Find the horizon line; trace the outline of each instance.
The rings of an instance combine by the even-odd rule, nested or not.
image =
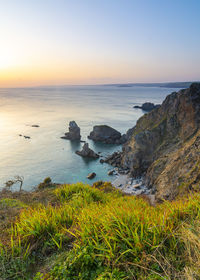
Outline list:
[[[45,84],[29,86],[7,86],[1,87],[0,85],[0,89],[15,89],[26,88],[30,88],[49,87],[58,87],[81,86],[117,86],[124,85],[124,87],[127,85],[133,85],[131,86],[138,85],[160,85],[179,84],[200,82],[200,78],[199,80],[189,81],[188,80],[184,81],[176,81],[154,82],[120,82],[106,83],[88,84],[56,84],[58,85],[52,84]]]

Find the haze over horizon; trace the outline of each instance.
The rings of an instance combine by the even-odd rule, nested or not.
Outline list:
[[[41,85],[80,84],[135,83],[191,81],[196,81],[200,79],[200,38],[199,34],[200,20],[199,16],[200,6],[200,1],[196,0],[171,0],[167,1],[151,0],[125,0],[95,0],[75,0],[71,1],[65,0],[45,0],[41,1],[11,0],[4,1],[0,0],[0,34],[1,38],[0,51],[0,87],[37,86]]]

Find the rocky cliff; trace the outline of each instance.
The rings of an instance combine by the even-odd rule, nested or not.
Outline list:
[[[195,191],[199,190],[200,176],[200,83],[194,83],[187,89],[181,90],[168,95],[160,107],[141,117],[137,122],[136,126],[128,131],[127,135],[129,140],[123,147],[121,155],[121,167],[129,169],[132,176],[139,176],[143,175],[146,184],[155,190],[157,200],[164,199],[174,199],[177,195],[191,190]]]

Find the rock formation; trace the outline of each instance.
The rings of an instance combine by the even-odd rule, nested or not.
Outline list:
[[[99,158],[99,155],[96,153],[91,149],[89,147],[88,143],[85,143],[83,146],[83,147],[81,151],[76,151],[76,154],[83,157],[95,158]]]
[[[96,174],[97,173],[93,172],[89,174],[88,174],[87,178],[89,179],[93,179],[96,175]]]
[[[143,110],[149,112],[156,108],[160,107],[160,105],[155,105],[154,103],[148,102],[146,102],[141,105],[143,106],[135,106],[132,108],[138,108]]]
[[[109,170],[107,174],[110,176],[114,174],[115,172],[114,168],[113,170]]]
[[[102,163],[104,162],[109,164],[115,167],[120,167],[121,165],[121,153],[119,152],[115,152],[111,155],[107,156],[104,160],[102,158]]]
[[[61,137],[62,139],[75,140],[80,140],[81,138],[80,132],[80,128],[78,126],[75,121],[70,121],[69,124],[69,132],[65,133],[65,136]]]
[[[200,83],[193,83],[189,88],[175,92],[167,96],[161,106],[143,116],[138,120],[136,125],[133,129],[129,130],[128,141],[123,147],[121,154],[116,154],[117,160],[120,164],[122,168],[128,168],[131,175],[135,177],[143,175],[146,185],[152,188],[155,192],[157,200],[167,199],[172,200],[178,195],[183,194],[189,191],[198,191],[200,182]],[[115,164],[115,156],[111,159]]]
[[[104,125],[98,125],[93,127],[93,130],[88,137],[88,138],[94,140],[92,141],[102,142],[108,144],[122,144],[126,142],[126,136],[124,135],[120,135],[122,134],[110,126]]]

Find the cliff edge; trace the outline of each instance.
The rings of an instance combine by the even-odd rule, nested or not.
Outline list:
[[[124,146],[121,155],[121,164],[123,168],[128,168],[132,176],[139,176],[143,175],[146,184],[155,190],[157,200],[167,199],[172,200],[178,195],[190,191],[195,191],[199,190],[200,174],[200,83],[193,83],[190,87],[168,95],[160,107],[155,109],[141,117],[137,122],[136,126],[127,132],[128,140]]]

